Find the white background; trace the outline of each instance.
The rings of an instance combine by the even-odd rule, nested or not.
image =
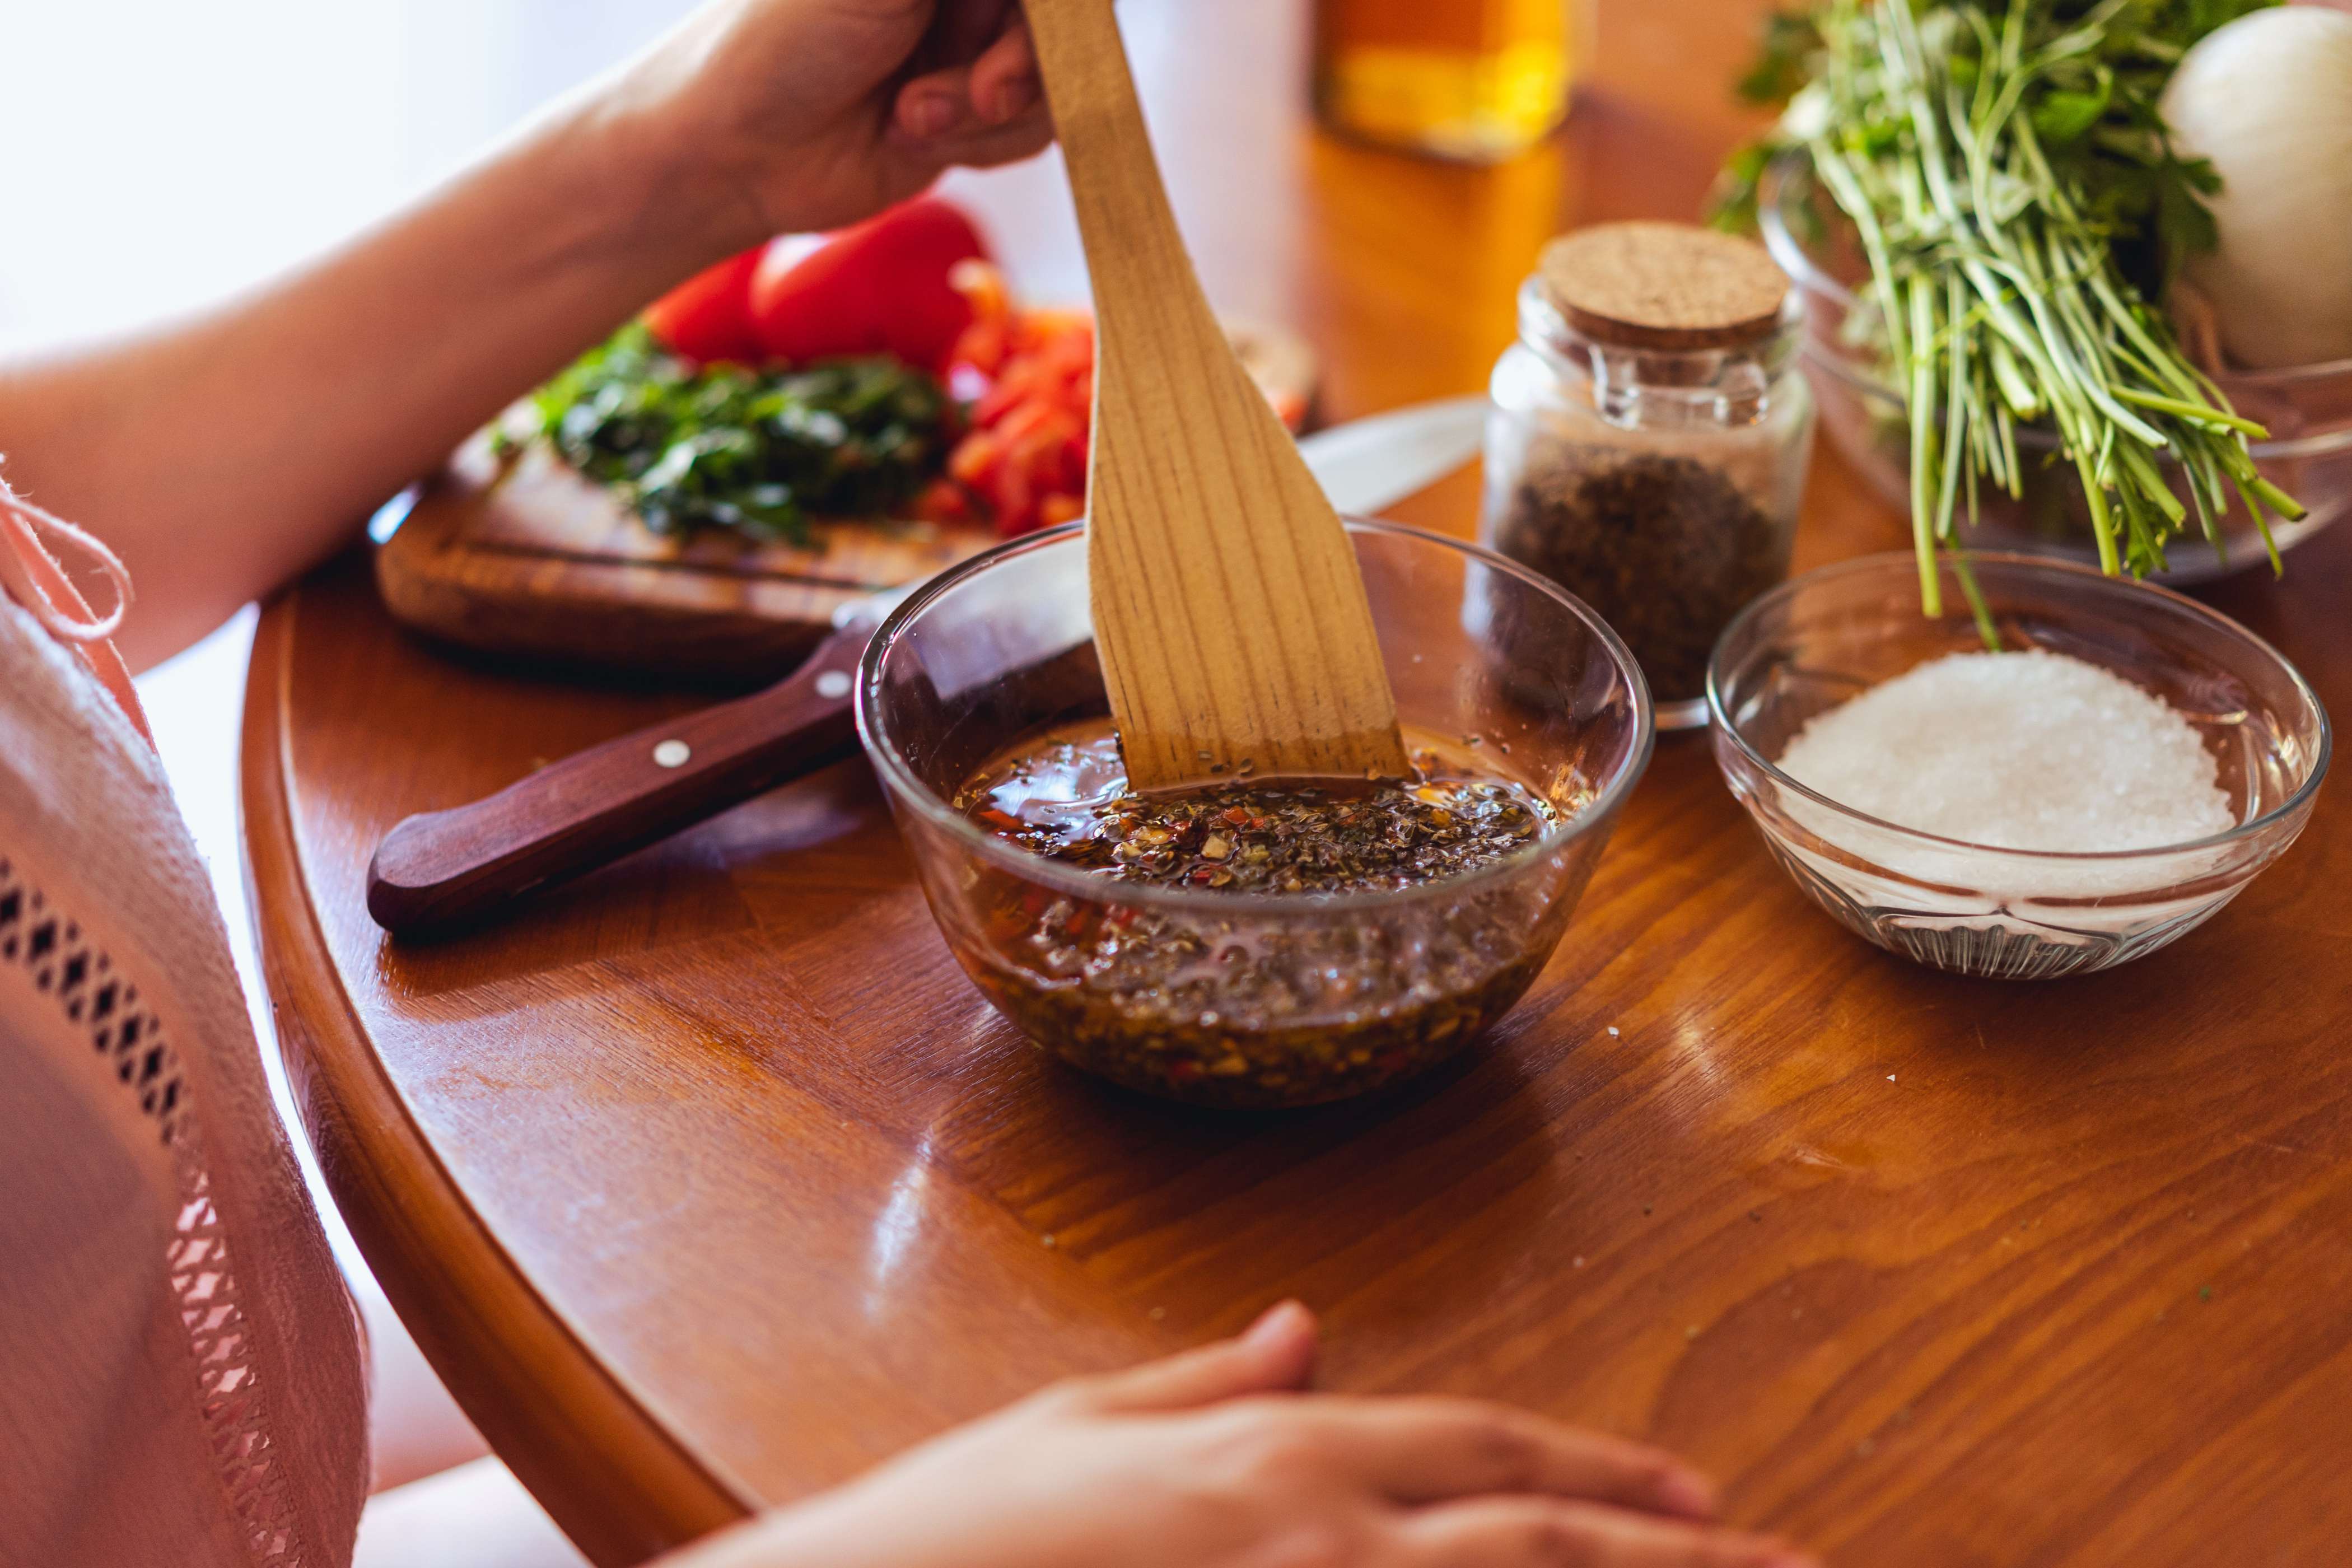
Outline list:
[[[620,61],[693,8],[689,0],[0,0],[0,352],[103,331],[195,305],[251,283],[355,229],[446,174],[545,102]],[[1193,105],[1157,89],[1161,67],[1242,31],[1225,20],[1277,0],[1183,0],[1122,6],[1123,24],[1184,224],[1204,239],[1224,224],[1282,225],[1288,215],[1236,211],[1228,200],[1236,142],[1261,165],[1293,158],[1290,104],[1250,105],[1249,125],[1233,125],[1232,105]],[[986,210],[1018,206],[1034,226],[1041,204],[1056,233],[997,234],[1016,287],[1034,300],[1082,298],[1074,230],[1058,199],[1059,161],[1051,156],[1013,172],[950,178],[950,187]],[[1220,308],[1277,320],[1287,313],[1284,268],[1230,266],[1204,279]]]
[[[9,0],[0,6],[0,54],[8,84],[0,97],[0,150],[8,172],[0,206],[0,344],[16,345],[114,327],[196,303],[251,281],[352,229],[444,173],[540,103],[623,57],[689,8],[685,0]]]

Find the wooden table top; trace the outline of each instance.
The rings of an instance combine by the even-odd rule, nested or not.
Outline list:
[[[402,815],[477,797],[543,762],[697,700],[469,668],[401,635],[347,558],[277,601],[257,638],[244,742],[248,848],[269,978],[299,1091],[336,1194],[394,1304],[499,1452],[601,1563],[631,1563],[759,1504],[792,1499],[1061,1373],[1127,1363],[1227,1331],[1290,1293],[1326,1314],[1331,1386],[1493,1395],[1682,1449],[1724,1479],[1737,1521],[1787,1532],[1851,1566],[2315,1562],[2352,1522],[2352,1068],[2346,1060],[2352,826],[2325,798],[2303,843],[2220,919],[2150,963],[2039,988],[1936,976],[1865,946],[1817,913],[1766,857],[1698,740],[1664,742],[1555,961],[1488,1045],[1392,1097],[1284,1118],[1201,1115],[1103,1089],[1031,1051],[961,977],[931,924],[874,784],[856,763],[758,801],[454,944],[394,948],[364,915],[361,879],[373,843]],[[1545,237],[1576,221],[1690,212],[1738,123],[1723,96],[1749,34],[1750,0],[1605,6],[1598,80],[1559,146],[1492,172],[1412,162],[1313,137],[1299,121],[1302,5],[1265,0],[1129,0],[1179,205],[1220,300],[1293,321],[1327,353],[1334,416],[1476,388],[1512,330],[1510,294]],[[2299,552],[2284,585],[2243,579],[2209,596],[2287,650],[2338,713],[2352,710],[2352,532]],[[1073,243],[1047,168],[975,186],[1020,270],[1051,277]],[[1898,524],[1825,452],[1809,498],[1800,564],[1899,543]],[[1466,530],[1475,491],[1456,480],[1402,510],[1409,520]]]

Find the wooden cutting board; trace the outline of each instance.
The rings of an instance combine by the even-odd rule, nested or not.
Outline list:
[[[412,629],[446,643],[514,660],[722,685],[764,684],[787,674],[830,628],[835,609],[861,595],[910,585],[998,542],[987,526],[946,527],[897,521],[818,524],[815,548],[756,543],[708,530],[685,539],[654,533],[609,495],[535,445],[512,458],[495,455],[486,433],[459,451],[444,472],[425,483],[405,521],[375,554],[376,581],[391,614]],[[1310,427],[1318,371],[1314,353],[1294,334],[1255,322],[1227,321],[1237,352],[1294,428]]]
[[[584,479],[540,447],[501,458],[484,436],[467,445],[443,473],[426,483],[405,521],[375,554],[376,581],[393,615],[412,628],[442,641],[507,658],[718,683],[756,682],[780,678],[828,631],[835,609],[862,595],[919,582],[996,542],[990,529],[896,522],[820,524],[814,548],[756,543],[709,531],[684,539],[654,533],[602,488]]]

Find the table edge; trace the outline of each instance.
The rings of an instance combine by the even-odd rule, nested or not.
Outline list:
[[[296,1103],[334,1202],[403,1323],[483,1436],[580,1548],[604,1568],[637,1563],[745,1518],[758,1508],[696,1458],[604,1369],[535,1289],[449,1175],[366,1037],[310,902],[294,825],[285,719],[292,638],[302,589],[297,584],[264,605],[248,665],[239,755],[241,833],[253,925],[279,1047]]]

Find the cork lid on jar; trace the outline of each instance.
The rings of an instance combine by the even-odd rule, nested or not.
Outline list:
[[[1694,226],[1666,222],[1635,221],[1596,225],[1554,240],[1544,251],[1536,275],[1546,296],[1577,331],[1592,339],[1625,347],[1670,352],[1731,348],[1754,342],[1777,329],[1790,285],[1787,278],[1765,249],[1754,241]]]

